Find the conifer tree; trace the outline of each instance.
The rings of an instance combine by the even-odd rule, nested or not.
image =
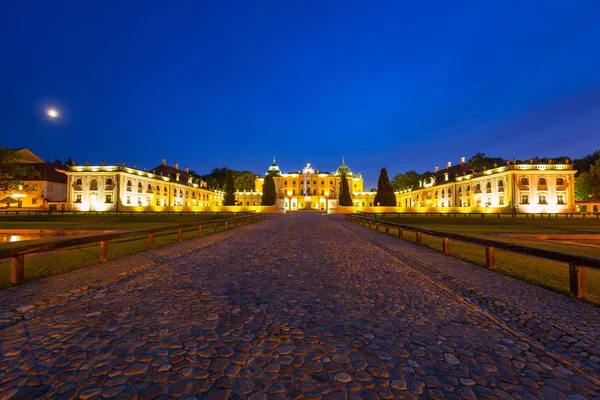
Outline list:
[[[380,174],[378,182],[377,193],[374,200],[374,205],[379,206],[396,206],[396,200],[395,195],[388,176],[386,168],[382,168]]]
[[[352,200],[349,187],[348,181],[345,173],[343,173],[340,178],[339,201],[339,205],[342,206],[352,206]]]
[[[235,205],[235,186],[233,176],[233,172],[228,169],[226,173],[225,189],[225,193],[223,203],[223,205],[227,206],[231,205]]]
[[[276,190],[275,183],[272,175],[268,173],[265,177],[263,186],[262,205],[270,206],[275,205],[277,195]]]

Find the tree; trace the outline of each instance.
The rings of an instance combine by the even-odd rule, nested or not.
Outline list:
[[[348,182],[345,172],[341,174],[339,187],[340,185],[339,194],[339,205],[342,206],[351,206],[353,205]]]
[[[234,172],[235,179],[234,180],[237,190],[242,191],[253,191],[255,188],[255,174],[249,171],[243,171],[239,172],[235,171]]]
[[[226,171],[225,187],[225,191],[223,203],[226,206],[235,205],[235,186],[233,177],[233,173],[230,169]]]
[[[502,157],[488,157],[483,153],[478,152],[468,159],[468,164],[472,166],[476,171],[481,171],[495,168],[496,166],[500,166],[504,165],[505,161]]]
[[[31,166],[25,163],[20,163],[21,155],[17,152],[9,148],[5,148],[0,145],[0,191],[5,193],[19,190],[22,191],[31,191],[32,188],[24,179],[39,177],[39,172],[37,171]]]
[[[375,205],[386,206],[396,206],[396,200],[394,192],[388,176],[386,168],[382,168],[380,174],[378,181],[377,193],[374,200]]]
[[[395,175],[391,182],[392,186],[394,190],[398,190],[409,189],[418,187],[421,176],[420,174],[413,170],[411,170],[404,173],[399,173]]]
[[[270,206],[275,205],[277,195],[276,190],[275,183],[272,174],[267,174],[264,179],[263,188],[262,200],[261,204],[263,205]]]

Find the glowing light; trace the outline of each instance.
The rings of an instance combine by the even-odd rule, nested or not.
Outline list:
[[[48,108],[46,112],[47,116],[53,119],[55,119],[59,117],[59,114],[57,110],[53,108]]]

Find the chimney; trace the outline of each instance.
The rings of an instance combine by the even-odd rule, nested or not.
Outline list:
[[[162,158],[162,165],[165,165],[166,167],[166,158]]]
[[[189,169],[187,166],[185,169],[186,174],[187,173],[189,173]]]
[[[460,157],[460,163],[463,164],[465,163],[465,157],[463,156],[464,157]]]
[[[434,172],[437,173],[439,170],[439,166],[435,166],[434,168]]]
[[[451,161],[447,161],[446,166],[447,170],[449,168],[451,168],[452,164],[452,162]]]
[[[174,168],[177,170],[179,170],[179,163],[177,162],[174,163]]]

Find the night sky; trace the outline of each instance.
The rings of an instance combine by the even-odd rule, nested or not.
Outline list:
[[[380,167],[387,167],[390,175],[412,169],[421,172],[479,151],[509,159],[566,155],[580,157],[600,148],[600,1],[416,1],[412,2],[290,1],[87,1],[4,1],[0,14],[0,144],[9,147],[27,147],[47,160],[72,157],[80,162],[125,161],[130,166],[153,168],[162,157],[203,174],[221,165],[263,174],[275,157],[284,172],[296,170],[308,161],[321,170],[336,170],[343,155],[351,169],[364,175],[367,188],[375,187]],[[45,114],[46,107],[56,107],[62,116],[52,121]]]

